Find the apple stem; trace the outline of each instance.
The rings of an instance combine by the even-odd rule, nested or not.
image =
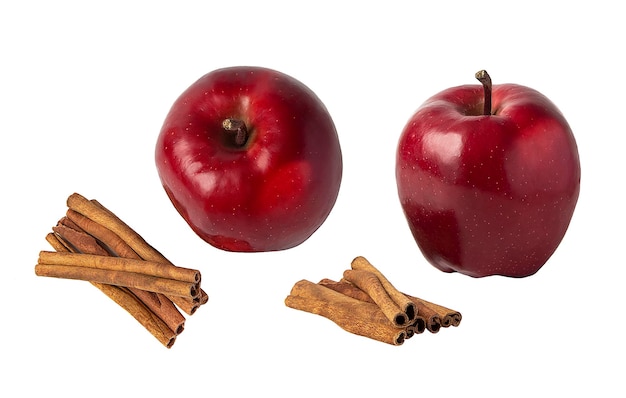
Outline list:
[[[234,141],[236,146],[241,147],[245,145],[247,141],[248,137],[248,131],[246,126],[244,122],[238,119],[228,118],[222,122],[222,126],[225,131],[234,133]]]
[[[491,101],[492,93],[492,82],[490,77],[486,70],[479,70],[475,75],[476,79],[480,81],[483,86],[484,94],[484,102],[483,115],[491,115],[492,111],[491,107],[492,107]]]

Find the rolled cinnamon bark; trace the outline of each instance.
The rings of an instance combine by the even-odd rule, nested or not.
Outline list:
[[[74,249],[69,251],[87,254],[100,254],[107,251],[100,246],[104,243],[96,237],[92,235],[86,230],[81,227],[85,224],[74,222],[72,218],[64,217],[58,223],[65,228],[53,228],[56,234],[52,239],[47,239],[55,250],[61,252],[67,250],[59,250],[55,241],[66,247],[70,246]],[[135,288],[128,288],[129,292],[146,305],[152,312],[166,323],[166,325],[178,335],[184,331],[185,319],[169,297],[159,293],[151,292]],[[131,258],[140,258],[134,253],[125,252],[129,255],[135,255]],[[112,255],[117,255],[117,253],[109,253]],[[92,221],[85,218],[88,222]]]
[[[87,233],[94,237],[105,245],[116,255],[120,257],[140,259],[142,258],[122,239],[116,234],[107,228],[99,224],[79,213],[69,208],[66,213],[66,217]]]
[[[178,333],[174,330],[162,319],[149,308],[134,294],[127,288],[112,285],[108,285],[94,282],[90,283],[123,308],[167,348],[171,348],[175,342]],[[46,234],[46,240],[56,251],[63,252],[70,250],[65,242],[53,233]]]
[[[369,295],[359,288],[343,279],[339,281],[335,281],[327,278],[324,278],[317,283],[324,286],[341,293],[353,298],[363,301],[373,303],[373,301]]]
[[[462,318],[462,314],[459,312],[438,304],[433,303],[413,296],[407,295],[410,298],[415,302],[417,307],[418,307],[418,311],[423,311],[423,312],[436,314],[436,316],[440,319],[440,323],[442,327],[451,327],[449,326],[457,327],[461,322]]]
[[[89,200],[78,193],[74,193],[67,198],[67,205],[70,210],[79,214],[109,230],[120,239],[142,259],[159,263],[172,263],[157,250],[145,241],[143,237],[136,232],[116,215],[96,200]],[[202,305],[208,301],[208,295],[200,287],[198,296],[193,298],[193,302],[189,302],[173,296],[169,298],[179,306],[182,310],[191,315]],[[106,245],[116,246],[114,237],[111,241],[107,240]]]
[[[342,279],[337,282],[327,278],[322,279],[316,284],[303,280],[295,284],[290,294],[285,301],[288,306],[324,316],[332,320],[347,331],[392,343],[396,337],[403,341],[428,330],[432,333],[437,333],[443,325],[459,325],[461,318],[461,313],[450,309],[398,291],[379,270],[363,257],[358,256],[351,263],[352,269],[344,271]],[[365,323],[371,322],[375,320],[367,331],[361,329]],[[402,335],[394,336],[393,329],[403,331]],[[386,318],[386,322],[378,318],[381,314]],[[355,301],[363,303],[358,309]],[[408,313],[403,312],[400,308],[406,308]],[[411,314],[413,319],[407,322]],[[444,317],[446,324],[441,324]],[[372,337],[375,333],[379,333],[376,337]],[[374,311],[378,315],[372,315]]]
[[[105,255],[109,254],[104,248],[100,246],[94,238],[85,232],[77,230],[61,224],[52,227],[53,232],[60,236],[62,236],[67,243],[72,247],[74,252],[83,252],[86,247],[90,254]]]
[[[128,289],[112,285],[96,283],[91,283],[98,288],[110,298],[123,308],[130,314],[167,348],[171,348],[175,342],[177,336],[176,332],[171,330],[160,317],[156,316],[153,312],[131,293]]]
[[[374,302],[370,296],[359,288],[344,279],[336,281],[326,278],[317,283],[321,285],[348,296],[363,301],[373,303]],[[426,328],[426,321],[418,309],[418,312],[411,324],[407,326],[407,339],[414,334],[420,334],[424,332]],[[436,319],[434,325],[431,323],[431,329],[438,330]]]
[[[332,321],[343,329],[351,333],[393,345],[402,345],[407,337],[404,329],[394,327],[376,304],[366,302],[349,297],[333,290],[306,280],[301,280],[295,284],[290,293],[285,300],[285,304],[289,307],[322,316]]]
[[[438,333],[441,328],[441,319],[435,310],[429,307],[425,306],[421,300],[411,296],[408,297],[415,303],[418,312],[425,322],[425,326],[428,331],[432,333]]]
[[[37,263],[35,266],[35,273],[39,276],[52,277],[87,281],[140,289],[162,294],[185,297],[196,297],[199,293],[197,283],[184,282],[165,278],[125,271],[88,267],[77,265],[63,265],[57,264]]]
[[[422,333],[425,327],[430,333],[437,333],[441,327],[441,319],[435,310],[426,306],[422,300],[412,296],[405,295],[414,302],[417,314],[415,318],[413,328],[416,333]],[[345,280],[337,281],[333,281],[329,279],[324,279],[320,281],[322,285],[352,297],[365,301],[369,301],[373,302],[367,294],[355,286]]]
[[[178,310],[172,301],[165,295],[140,289],[128,288],[129,292],[133,294],[153,312],[158,317],[163,320],[168,327],[175,332],[176,335],[181,334],[184,330],[186,320]]]
[[[142,258],[118,235],[106,227],[94,221],[80,213],[69,208],[66,213],[67,218],[71,220],[81,228],[104,244],[113,252],[120,257],[136,259]],[[200,295],[196,298],[190,299],[178,296],[158,297],[158,301],[153,303],[168,306],[174,304],[187,314],[193,315],[200,306],[208,302],[208,296],[204,290],[200,289]],[[111,212],[98,203],[97,206],[101,208],[93,211],[103,211]],[[114,221],[117,216],[112,216]]]
[[[358,257],[354,258],[351,264],[353,270],[363,270],[371,272],[377,276],[387,293],[391,298],[407,316],[409,321],[412,321],[418,313],[414,302],[411,300],[404,294],[397,290],[383,274],[365,258],[359,255]]]
[[[400,327],[407,326],[410,320],[408,316],[396,303],[389,295],[381,283],[378,277],[373,273],[368,271],[351,269],[344,271],[343,278],[365,292],[387,317],[396,327]]]
[[[423,333],[426,329],[426,323],[424,318],[420,315],[417,315],[412,324],[407,327],[407,331],[412,333],[415,334],[419,334]]]
[[[107,209],[97,201],[89,200],[76,192],[68,197],[67,202],[68,208],[81,214],[86,217],[110,230],[117,235],[133,249],[142,259],[162,263],[170,262],[160,253],[145,241],[143,237],[141,236],[112,212]]]
[[[115,271],[120,271],[134,273],[192,283],[196,284],[200,282],[200,274],[197,270],[179,267],[168,264],[157,263],[150,261],[108,256],[110,255],[98,255],[83,253],[53,252],[48,251],[40,251],[38,262],[43,264],[58,265],[65,265]]]

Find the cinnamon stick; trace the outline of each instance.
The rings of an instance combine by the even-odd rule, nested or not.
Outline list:
[[[365,292],[356,286],[344,279],[336,281],[327,278],[323,278],[318,284],[353,298],[367,302],[374,303],[371,297]],[[411,337],[415,334],[420,334],[424,332],[426,328],[426,321],[418,310],[418,315],[416,315],[414,319],[406,328],[407,334],[407,338]]]
[[[285,300],[285,304],[289,307],[322,316],[332,321],[343,329],[351,333],[394,345],[402,345],[406,338],[406,330],[394,327],[376,304],[355,299],[315,283],[305,280],[301,280],[295,284],[290,293]]]
[[[426,324],[425,320],[422,316],[418,315],[414,320],[412,324],[410,324],[407,328],[407,333],[412,335],[415,334],[419,334],[423,333],[426,329]]]
[[[38,262],[35,267],[35,273],[39,276],[51,277],[89,281],[127,287],[136,288],[162,294],[187,297],[194,297],[198,295],[197,283],[184,282],[150,275],[140,274],[132,272],[93,267],[83,266],[79,263],[70,265],[64,264],[51,264]]]
[[[327,317],[347,331],[397,345],[414,336],[428,330],[432,333],[437,333],[443,325],[447,326],[458,325],[461,320],[461,314],[456,311],[398,291],[383,274],[363,257],[359,256],[352,261],[350,269],[344,271],[342,279],[338,282],[327,278],[320,280],[317,284],[304,280],[297,282],[285,301],[287,306]],[[394,335],[394,331],[402,331],[402,335]]]
[[[134,288],[127,289],[133,294],[151,310],[154,314],[164,321],[169,328],[174,331],[177,335],[183,332],[185,323],[185,319],[169,297],[162,294]],[[82,228],[85,224],[81,222],[75,222],[72,217],[64,217],[58,223],[66,228],[52,228],[61,239],[55,239],[58,243],[65,242],[65,245],[74,247],[72,252],[91,254],[100,254],[104,250],[101,246],[102,242]],[[91,231],[98,226],[92,226],[92,228],[86,228]],[[58,249],[53,245],[57,251],[63,251]],[[135,258],[140,258],[135,254]],[[91,220],[85,219],[87,221],[91,222]],[[125,254],[130,255],[127,251]],[[113,255],[117,253],[110,253]]]
[[[400,327],[406,326],[412,319],[399,307],[389,295],[376,275],[370,271],[349,269],[344,271],[343,278],[365,292],[395,326]],[[413,312],[412,316],[415,316]]]
[[[409,296],[416,306],[418,312],[425,322],[425,326],[428,331],[432,333],[438,333],[441,328],[441,319],[438,313],[431,308],[424,305],[424,303],[415,297]]]
[[[200,283],[200,274],[197,270],[179,267],[168,264],[155,263],[150,261],[84,253],[55,252],[47,251],[40,251],[39,255],[38,262],[43,264],[58,265],[64,265],[80,267],[94,268],[113,271],[120,271],[158,277],[168,279],[195,284]]]
[[[68,251],[71,249],[68,249],[66,245],[53,233],[48,233],[45,238],[52,248],[60,252],[64,251]]]
[[[68,197],[67,201],[67,205],[69,209],[78,213],[111,231],[127,244],[142,259],[159,263],[173,264],[167,259],[161,253],[149,244],[135,231],[112,212],[95,200],[89,200],[76,192]],[[208,301],[208,295],[201,288],[199,294],[193,298],[194,303],[181,302],[181,308],[190,315],[194,313],[197,308]],[[180,299],[169,297],[175,302]]]
[[[209,298],[207,293],[200,288],[198,296],[194,298],[190,298],[174,296],[169,297],[176,305],[189,315],[193,315],[199,307],[207,303]]]
[[[113,231],[78,212],[69,208],[66,213],[67,218],[71,220],[81,228],[100,241],[119,257],[138,259],[142,259],[122,238]],[[155,297],[158,300],[153,303],[160,306],[170,306],[170,302],[174,304],[189,315],[193,315],[199,307],[208,301],[208,295],[201,289],[199,299],[192,299],[176,296]],[[102,210],[110,212],[101,205],[97,204]],[[112,216],[114,220],[118,217]]]
[[[83,252],[85,247],[90,253],[100,255],[108,255],[108,252],[103,248],[89,235],[85,233],[68,227],[61,224],[56,226],[52,227],[53,232],[60,236],[63,236],[67,243],[68,243],[74,248],[76,252]]]
[[[141,259],[141,257],[122,239],[116,234],[114,232],[79,213],[69,208],[66,213],[66,217],[73,222],[80,228],[107,246],[111,252],[120,257],[128,258]]]
[[[68,197],[67,202],[68,208],[77,212],[112,231],[128,244],[142,259],[163,263],[170,263],[165,257],[150,245],[141,236],[118,217],[98,202],[89,200],[76,192]]]
[[[406,295],[415,305],[417,315],[411,325],[412,329],[417,333],[422,333],[425,327],[430,333],[437,333],[440,329],[442,325],[441,319],[438,313],[431,307],[426,307],[424,300],[408,295]],[[319,283],[334,290],[355,298],[365,301],[371,300],[368,294],[364,292],[357,287],[343,279],[337,282],[329,279],[322,279]]]
[[[444,327],[451,327],[449,326],[457,327],[461,322],[462,318],[462,314],[459,312],[438,304],[427,301],[423,299],[407,295],[409,298],[415,302],[418,309],[418,311],[431,312],[435,314],[439,317],[441,326]]]
[[[171,348],[175,342],[177,336],[176,332],[171,330],[164,321],[153,312],[141,301],[127,289],[122,287],[107,284],[95,283],[91,283],[98,288],[110,298],[123,308],[130,314],[167,348]]]
[[[365,258],[359,255],[358,257],[354,258],[351,264],[352,270],[363,270],[371,272],[377,276],[385,290],[390,297],[407,316],[409,321],[413,320],[418,313],[414,302],[405,295],[396,289],[382,273]]]
[[[340,281],[336,281],[326,278],[317,283],[324,286],[353,298],[363,301],[374,303],[369,295],[365,292],[352,284],[348,282],[343,279]]]
[[[132,293],[126,288],[94,282],[89,282],[97,288],[123,308],[167,348],[171,348],[175,342],[177,334],[160,318]],[[53,233],[46,234],[46,239],[53,248],[60,252],[69,251],[67,244],[62,241],[58,236]]]

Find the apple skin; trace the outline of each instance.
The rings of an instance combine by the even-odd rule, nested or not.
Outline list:
[[[210,244],[222,250],[238,252],[262,252],[289,249],[307,240],[325,221],[337,199],[342,177],[342,154],[336,128],[327,109],[313,91],[296,79],[278,71],[260,67],[237,66],[219,69],[206,74],[194,83],[175,101],[166,117],[156,144],[155,159],[160,180],[171,202],[196,234]],[[235,132],[224,129],[223,122],[227,119],[240,120],[248,128],[244,145],[235,141]]]
[[[491,114],[483,114],[484,90],[482,85],[466,85],[447,89],[433,96],[420,106],[405,126],[398,143],[396,161],[396,179],[399,199],[410,230],[422,253],[432,265],[444,272],[457,272],[474,277],[497,275],[512,277],[525,277],[536,273],[554,253],[568,229],[579,195],[581,170],[577,145],[571,129],[563,115],[551,101],[536,90],[516,84],[493,85]]]

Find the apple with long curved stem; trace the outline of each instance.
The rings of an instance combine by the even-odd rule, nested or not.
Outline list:
[[[190,86],[174,103],[165,120],[157,141],[155,154],[156,164],[162,184],[175,207],[197,235],[215,247],[228,251],[251,252],[284,250],[299,245],[309,238],[325,221],[337,199],[342,176],[342,154],[335,125],[327,109],[313,91],[295,78],[274,70],[258,67],[230,67],[216,70],[205,75]]]
[[[577,144],[569,124],[556,106],[546,97],[534,89],[515,84],[493,85],[487,71],[480,71],[475,76],[482,84],[453,87],[436,94],[420,106],[405,126],[398,143],[396,162],[396,178],[399,199],[411,232],[424,256],[432,265],[445,272],[458,272],[475,277],[494,275],[524,277],[536,273],[548,260],[560,244],[569,226],[579,196],[581,172]]]

